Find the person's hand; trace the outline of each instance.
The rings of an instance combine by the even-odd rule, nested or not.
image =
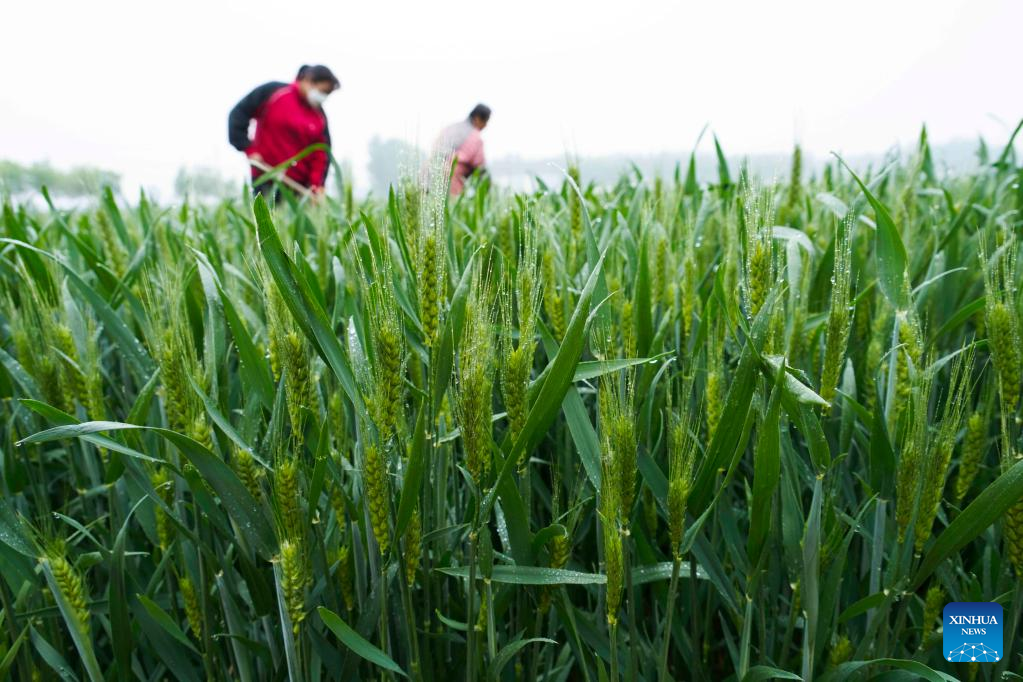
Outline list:
[[[319,205],[323,200],[325,196],[325,191],[323,186],[315,186],[310,187],[309,194],[310,199],[313,204]]]

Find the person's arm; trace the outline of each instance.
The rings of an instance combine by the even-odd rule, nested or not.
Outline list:
[[[330,168],[330,156],[328,153],[326,162],[319,182],[320,186],[325,187]],[[329,128],[329,124],[325,113],[323,114],[324,120],[324,140],[329,149],[331,146],[331,138]]]
[[[486,163],[483,148],[483,142],[481,136],[477,133],[471,135],[469,139],[464,143],[463,147],[459,152],[459,160],[467,164],[471,172],[475,172],[484,173]]]
[[[309,162],[309,173],[308,177],[312,183],[312,189],[323,189],[328,165],[328,158],[327,153],[323,150],[318,150],[311,153],[308,158]]]
[[[230,144],[239,151],[245,152],[251,143],[248,135],[249,123],[255,117],[258,110],[276,90],[286,84],[278,82],[269,82],[255,88],[239,101],[229,113],[228,122],[228,135]]]
[[[488,171],[487,168],[483,148],[483,143],[481,138],[479,145],[475,168],[475,171],[480,175],[486,175]]]

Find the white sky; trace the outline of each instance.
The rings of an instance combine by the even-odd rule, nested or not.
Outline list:
[[[366,144],[374,134],[429,144],[440,125],[462,117],[479,100],[495,109],[485,137],[488,156],[625,153],[688,152],[704,124],[709,122],[729,154],[786,151],[797,138],[811,153],[880,151],[915,138],[924,121],[934,142],[981,135],[1000,143],[1023,114],[1023,85],[1018,67],[1023,8],[1021,0],[706,0],[687,2],[572,0],[356,2],[230,2],[179,0],[172,2],[59,0],[3,3],[0,48],[0,157],[25,162],[48,160],[59,167],[89,164],[120,171],[129,192],[140,184],[169,192],[179,166],[208,165],[243,177],[245,162],[226,142],[226,116],[233,103],[254,86],[269,79],[289,80],[300,63],[327,63],[342,79],[342,89],[326,102],[337,156],[353,160],[357,178],[365,186]]]

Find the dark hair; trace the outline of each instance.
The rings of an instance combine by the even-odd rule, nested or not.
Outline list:
[[[311,66],[303,66],[300,70],[299,79],[307,79],[314,83],[322,83],[326,82],[331,84],[333,90],[340,88],[340,82],[330,69],[323,65],[313,65]]]
[[[491,109],[487,106],[481,103],[476,105],[469,114],[469,121],[477,118],[481,120],[485,123],[488,122],[491,115]]]
[[[299,67],[296,77],[296,80],[300,80],[304,78],[307,74],[310,67],[309,65],[304,64]]]

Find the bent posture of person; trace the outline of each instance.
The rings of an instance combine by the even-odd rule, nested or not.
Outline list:
[[[455,195],[462,193],[467,178],[475,172],[485,172],[485,160],[481,133],[487,126],[492,110],[484,104],[478,104],[472,110],[467,118],[446,127],[440,134],[435,143],[433,153],[435,157],[444,159],[448,168],[454,163],[454,169],[450,184],[450,194]]]
[[[253,90],[232,109],[228,122],[229,142],[237,149],[245,153],[250,161],[255,192],[268,192],[272,183],[258,181],[267,168],[275,166],[296,155],[311,144],[323,143],[330,147],[330,135],[322,105],[328,95],[339,87],[339,81],[326,66],[301,66],[294,83],[267,82]],[[326,151],[318,150],[297,161],[287,170],[285,184],[318,192],[324,187],[329,165]],[[252,120],[256,121],[255,136],[250,141],[247,128]]]

